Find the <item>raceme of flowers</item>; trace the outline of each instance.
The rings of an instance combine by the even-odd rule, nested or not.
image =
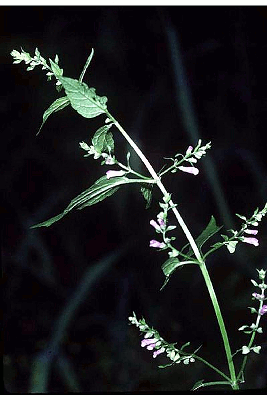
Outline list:
[[[206,155],[206,150],[210,149],[211,147],[211,142],[210,142],[203,146],[201,146],[201,138],[198,142],[197,146],[194,148],[190,145],[187,149],[185,155],[179,153],[175,155],[175,158],[166,158],[173,161],[173,165],[165,170],[161,172],[160,176],[164,174],[169,171],[173,173],[175,173],[178,169],[184,172],[195,175],[198,175],[199,171],[200,170],[193,165],[196,164],[199,159]],[[182,165],[181,164],[185,163],[185,162],[190,164],[190,166]]]
[[[267,212],[267,202],[264,207],[260,212],[258,208],[254,212],[251,218],[247,218],[244,216],[237,214],[236,215],[244,221],[239,232],[232,229],[228,230],[234,235],[230,238],[226,235],[221,235],[224,240],[223,244],[225,245],[230,253],[234,252],[238,242],[242,242],[256,246],[259,246],[259,240],[255,237],[258,233],[258,229],[253,229],[259,225],[259,223],[266,214]],[[215,244],[214,247],[221,245],[219,244]]]
[[[267,285],[265,282],[266,270],[261,269],[256,271],[258,271],[259,278],[261,282],[259,283],[254,280],[251,280],[252,284],[259,289],[261,293],[256,292],[252,293],[252,299],[259,301],[259,305],[257,309],[253,307],[248,307],[251,309],[251,313],[257,314],[257,318],[255,323],[253,323],[249,326],[250,325],[243,325],[238,329],[246,334],[254,334],[263,332],[262,327],[259,326],[260,320],[263,315],[267,313],[267,305],[262,304],[267,298],[265,295],[265,290],[267,289]],[[248,354],[251,350],[258,354],[260,353],[261,346],[253,346],[254,335],[249,344],[241,347],[243,348],[237,351],[242,351],[242,354]]]
[[[153,358],[155,358],[159,355],[163,353],[170,359],[172,363],[164,366],[159,366],[162,367],[169,366],[174,364],[183,362],[185,365],[195,361],[194,354],[190,354],[186,353],[181,349],[190,344],[188,343],[179,350],[173,345],[175,344],[170,344],[163,339],[156,330],[152,328],[147,325],[144,319],[138,321],[134,312],[132,317],[131,315],[129,318],[130,323],[137,326],[144,335],[144,337],[141,341],[141,347],[145,347],[148,351],[153,351]]]
[[[169,203],[171,197],[169,194],[165,196],[163,198],[163,203],[159,203],[161,208],[164,209],[157,216],[157,221],[153,220],[150,221],[150,225],[154,228],[156,232],[162,234],[162,237],[163,241],[161,242],[157,240],[153,239],[150,240],[150,247],[153,247],[161,250],[170,248],[172,252],[168,252],[170,257],[174,257],[180,253],[172,246],[171,241],[175,240],[175,237],[166,237],[166,233],[176,228],[176,226],[172,225],[167,226],[167,215],[170,208]]]

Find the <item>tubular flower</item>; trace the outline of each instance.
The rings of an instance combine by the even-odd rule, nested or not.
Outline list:
[[[248,234],[257,235],[258,231],[258,230],[245,229],[244,232]]]
[[[159,225],[158,225],[156,221],[152,220],[150,221],[150,225],[154,227],[157,231],[160,231],[161,230]]]
[[[156,346],[156,342],[158,342],[158,339],[154,338],[150,338],[152,339],[143,339],[141,342],[141,347],[145,347],[146,346],[148,350],[152,350]]]
[[[189,174],[197,175],[199,172],[198,168],[194,167],[188,167],[180,166],[177,168],[184,172],[191,173]]]
[[[242,241],[247,243],[250,244],[254,245],[255,246],[259,246],[259,243],[257,238],[250,237],[248,238],[243,237],[242,240]]]
[[[194,148],[190,145],[186,151],[186,155],[188,155],[192,153],[193,149]]]
[[[165,351],[165,349],[166,348],[162,347],[161,348],[153,352],[153,358],[156,358],[157,356]]]
[[[267,314],[267,305],[263,305],[259,312],[259,313],[261,316],[265,314],[266,312]]]
[[[106,172],[106,176],[108,180],[109,179],[115,177],[119,177],[125,175],[126,171],[120,170],[121,171],[110,170]]]
[[[252,296],[258,300],[264,300],[265,296],[263,294],[253,293]]]
[[[160,248],[161,249],[165,247],[166,246],[165,243],[161,242],[159,242],[156,240],[150,240],[150,247]]]

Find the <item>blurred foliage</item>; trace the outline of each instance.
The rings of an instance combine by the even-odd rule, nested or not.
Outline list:
[[[31,231],[30,226],[61,211],[71,199],[95,182],[103,173],[103,167],[92,159],[84,158],[78,142],[88,141],[99,126],[99,120],[87,121],[68,108],[50,117],[37,139],[35,135],[40,126],[44,110],[55,100],[54,88],[40,71],[27,72],[19,65],[13,65],[9,52],[20,47],[32,54],[36,46],[46,58],[58,54],[66,75],[77,78],[92,48],[96,53],[84,81],[108,97],[110,111],[139,144],[157,170],[164,164],[163,157],[169,157],[192,144],[192,132],[202,138],[203,142],[212,141],[210,157],[198,177],[170,175],[165,182],[194,236],[200,233],[213,213],[219,225],[228,223],[221,211],[223,203],[235,224],[234,213],[250,215],[257,206],[263,207],[267,197],[266,160],[266,44],[267,12],[265,7],[135,7],[131,6],[73,7],[4,7],[0,8],[2,94],[1,99],[2,151],[2,250],[4,293],[4,385],[9,393],[46,392],[50,393],[175,392],[188,391],[198,379],[214,377],[201,364],[159,370],[150,353],[141,348],[138,333],[128,323],[127,318],[134,310],[156,328],[166,340],[180,344],[189,340],[196,347],[202,344],[202,357],[224,363],[224,354],[212,309],[200,272],[193,265],[175,274],[166,288],[159,293],[164,277],[160,268],[165,259],[148,247],[153,231],[148,223],[158,212],[158,193],[147,211],[139,189],[130,186],[93,207],[72,214],[52,227]],[[244,245],[231,257],[225,250],[211,256],[208,263],[229,332],[233,351],[241,346],[245,337],[236,330],[243,324],[251,322],[249,310],[252,288],[249,280],[255,277],[255,268],[266,268],[267,226],[264,220],[259,233],[260,246],[256,249]],[[262,336],[262,354],[250,356],[244,390],[266,388],[266,342]],[[114,136],[121,159],[129,149],[119,135]],[[113,263],[107,261],[123,251]],[[143,168],[133,156],[136,168]],[[184,238],[178,234],[177,240],[184,244]],[[68,324],[61,326],[65,315]],[[220,191],[213,191],[215,182]],[[101,269],[95,278],[95,268]]]

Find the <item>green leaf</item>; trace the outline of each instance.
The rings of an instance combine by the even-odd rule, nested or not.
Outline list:
[[[148,209],[150,207],[152,199],[152,191],[153,185],[149,184],[149,185],[141,187],[141,192],[143,196],[146,201],[146,209]]]
[[[178,258],[174,257],[172,257],[165,261],[161,268],[162,268],[164,275],[168,277],[172,274],[179,265],[179,261]]]
[[[251,313],[258,313],[258,311],[253,307],[248,307],[251,311]]]
[[[180,349],[180,351],[183,351],[184,348],[190,345],[190,342],[188,342],[183,345],[182,346]]]
[[[170,364],[163,365],[159,365],[158,368],[163,369],[174,365],[176,363],[168,363]]]
[[[95,94],[95,88],[89,88],[86,84],[75,79],[64,77],[57,76],[57,78],[61,83],[65,90],[66,94],[71,102],[71,106],[81,115],[86,118],[93,118],[101,114],[106,112],[107,107],[106,105],[107,99],[105,96],[101,97]]]
[[[248,354],[250,352],[250,348],[247,346],[242,346],[242,354]]]
[[[239,241],[233,240],[226,244],[228,250],[231,254],[235,252],[236,246],[238,242]]]
[[[218,385],[231,385],[231,382],[229,381],[220,381],[208,382],[204,383],[204,380],[200,380],[202,381],[198,381],[193,387],[192,390],[196,390],[201,387],[215,386]]]
[[[74,209],[80,210],[88,206],[90,206],[99,202],[110,196],[118,190],[121,185],[131,183],[140,183],[140,179],[130,179],[126,177],[116,177],[108,179],[105,175],[98,180],[89,188],[73,199],[62,213],[43,222],[35,225],[30,228],[44,227],[48,227],[62,218],[68,213]]]
[[[92,143],[95,149],[98,153],[101,153],[106,151],[110,152],[114,152],[114,142],[113,137],[111,132],[108,132],[112,124],[108,124],[110,125],[105,125],[97,130],[94,135],[92,139]]]
[[[257,354],[259,354],[261,349],[261,346],[255,346],[250,349],[252,350]]]
[[[65,96],[55,100],[45,112],[44,111],[43,117],[43,121],[36,135],[38,135],[40,132],[44,124],[48,118],[51,114],[61,110],[63,109],[70,104],[70,103],[69,99]]]
[[[252,284],[257,287],[259,286],[257,282],[255,280],[251,279]]]
[[[56,64],[53,60],[49,59],[52,71],[53,71],[54,75],[56,75],[58,79],[58,76],[62,76],[63,74],[63,69],[60,68],[57,63]]]
[[[84,75],[91,62],[92,58],[94,54],[94,49],[92,48],[91,52],[86,62],[82,72],[80,76],[79,81],[82,82]]]
[[[211,218],[207,226],[197,238],[196,241],[197,246],[200,250],[205,243],[205,242],[218,232],[222,227],[217,226],[215,218],[212,215]],[[191,248],[186,255],[189,257],[194,254],[193,250]]]
[[[170,278],[170,275],[178,268],[179,268],[180,262],[178,258],[176,257],[169,257],[171,258],[167,259],[161,267],[166,278],[164,283],[160,290],[161,290],[165,287],[168,282]],[[182,266],[180,267],[181,269],[182,267]]]
[[[194,391],[198,389],[203,386],[204,379],[197,381],[194,385],[192,389],[192,391]]]

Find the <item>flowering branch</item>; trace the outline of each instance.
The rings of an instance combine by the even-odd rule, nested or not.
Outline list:
[[[230,384],[234,390],[238,390],[241,379],[246,362],[246,356],[250,351],[259,352],[260,346],[252,346],[256,332],[261,333],[259,323],[261,316],[267,312],[267,306],[262,304],[265,299],[264,291],[267,287],[264,282],[265,274],[263,270],[258,271],[262,281],[259,285],[252,280],[253,284],[261,289],[261,293],[253,293],[253,298],[261,302],[258,311],[252,307],[251,311],[258,314],[256,323],[249,326],[245,325],[238,329],[252,335],[249,344],[240,349],[245,356],[241,369],[237,377],[227,333],[219,304],[205,262],[206,257],[214,251],[225,245],[230,253],[234,252],[238,242],[244,242],[256,246],[260,245],[256,236],[258,223],[267,212],[267,203],[260,212],[257,208],[250,219],[237,214],[243,221],[240,231],[229,230],[233,236],[221,235],[224,241],[215,244],[204,256],[201,250],[203,244],[221,228],[216,225],[213,215],[208,225],[195,241],[192,235],[171,197],[162,182],[161,177],[169,172],[174,173],[179,170],[189,174],[198,175],[199,169],[195,166],[198,160],[205,156],[207,151],[211,146],[210,142],[203,146],[200,139],[194,149],[191,145],[187,148],[185,155],[178,153],[174,158],[170,158],[172,165],[157,173],[141,150],[119,123],[109,112],[107,108],[107,98],[103,96],[97,96],[95,88],[89,88],[82,80],[93,56],[93,50],[88,58],[81,74],[79,80],[63,77],[63,70],[58,65],[58,55],[53,62],[50,58],[50,67],[36,47],[34,58],[24,51],[19,52],[15,50],[11,52],[15,65],[23,61],[28,65],[27,71],[33,70],[37,65],[41,65],[43,70],[49,70],[46,74],[50,81],[53,75],[56,79],[56,86],[58,90],[64,88],[66,96],[55,100],[43,115],[43,124],[51,114],[64,108],[70,104],[79,114],[86,118],[93,118],[102,114],[106,116],[105,124],[97,130],[93,136],[91,145],[81,141],[80,146],[86,153],[85,157],[92,155],[94,159],[102,159],[101,164],[110,166],[117,165],[120,169],[110,169],[89,188],[73,199],[67,207],[61,214],[33,227],[49,226],[60,219],[73,209],[90,206],[108,197],[114,193],[122,186],[129,183],[136,183],[141,184],[141,191],[149,207],[151,199],[153,186],[157,186],[163,195],[163,202],[159,204],[162,209],[155,220],[150,220],[150,225],[155,229],[156,233],[162,235],[162,242],[151,238],[149,246],[161,250],[168,250],[169,259],[163,264],[162,269],[166,277],[164,287],[174,270],[188,264],[197,264],[200,268],[211,299],[222,337],[229,370],[229,377],[205,360],[195,354],[198,350],[192,353],[187,353],[183,350],[189,343],[177,349],[174,344],[169,344],[152,328],[147,325],[144,319],[137,321],[135,314],[129,318],[130,322],[138,327],[146,335],[140,345],[153,352],[154,359],[164,352],[172,363],[161,367],[161,368],[178,363],[188,364],[198,359],[220,374],[226,380],[218,382],[198,382],[194,388],[215,385]],[[127,154],[127,166],[117,160],[114,153],[114,143],[111,127],[116,127],[138,156],[151,175],[147,177],[133,170],[129,163],[130,153]],[[171,243],[177,238],[166,235],[170,231],[176,229],[176,226],[168,224],[168,213],[171,209],[188,242],[179,252]],[[130,179],[124,175],[135,174],[140,179]],[[184,250],[189,245],[189,250],[185,255]]]
[[[259,301],[259,305],[257,309],[253,307],[249,307],[252,313],[257,314],[256,322],[251,324],[250,326],[246,325],[241,326],[238,330],[250,335],[251,335],[248,345],[243,345],[241,349],[237,350],[233,355],[233,356],[241,351],[244,357],[240,370],[238,374],[237,379],[243,378],[244,374],[244,371],[248,357],[248,354],[252,351],[257,354],[259,354],[261,349],[260,345],[253,346],[253,344],[256,333],[263,333],[262,327],[259,326],[260,322],[262,316],[267,313],[267,305],[262,304],[267,300],[267,298],[265,295],[265,291],[267,288],[267,284],[265,284],[266,270],[261,269],[256,271],[258,271],[259,278],[261,282],[257,283],[255,280],[251,280],[252,284],[260,289],[260,293],[255,293],[257,292],[252,293],[252,299]]]
[[[185,155],[179,153],[175,155],[175,158],[165,158],[173,161],[173,165],[171,166],[159,173],[159,176],[162,176],[168,172],[175,173],[178,169],[182,171],[190,174],[197,175],[199,172],[198,168],[197,168],[193,165],[196,164],[199,159],[206,155],[206,151],[211,148],[211,142],[208,142],[205,146],[201,146],[202,141],[199,139],[198,143],[194,149],[191,145],[187,148]],[[181,164],[185,163],[185,162],[189,163],[191,167],[187,166],[182,166]],[[180,160],[177,158],[181,157],[181,159]]]
[[[267,212],[267,202],[264,207],[260,212],[258,207],[250,218],[237,214],[238,217],[244,221],[239,232],[232,229],[228,230],[233,234],[230,238],[226,235],[221,235],[225,241],[219,242],[213,245],[211,249],[204,255],[204,259],[213,252],[218,249],[225,245],[230,253],[234,253],[236,246],[238,242],[242,242],[250,244],[255,246],[259,246],[259,240],[255,237],[258,233],[258,229],[250,229],[258,226],[260,222]],[[244,236],[244,234],[249,235],[253,236]]]

